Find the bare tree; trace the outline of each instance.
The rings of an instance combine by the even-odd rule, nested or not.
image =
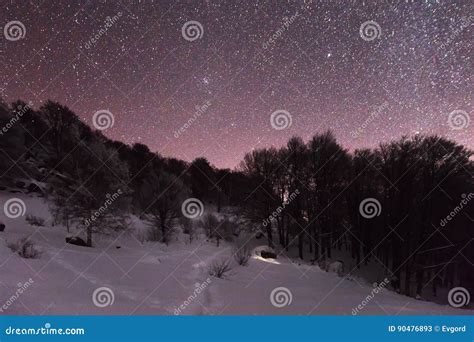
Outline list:
[[[161,242],[165,243],[169,243],[169,234],[174,220],[181,216],[181,204],[187,196],[188,191],[180,179],[173,175],[168,174],[167,172],[161,171],[159,174],[155,173],[151,173],[145,178],[140,191],[141,206],[145,212],[151,214],[153,218],[153,224],[155,228],[155,237],[158,230],[161,232]]]

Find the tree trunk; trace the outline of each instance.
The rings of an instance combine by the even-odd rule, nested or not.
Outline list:
[[[303,254],[303,231],[301,231],[298,235],[298,244],[299,258],[303,260],[304,259]]]
[[[267,226],[266,228],[268,244],[269,247],[272,248],[274,247],[272,232],[272,223],[270,222]]]
[[[92,247],[92,226],[90,225],[88,225],[86,230],[87,238],[87,242],[86,242],[88,247]]]
[[[435,268],[433,268],[432,275],[433,280],[432,281],[432,295],[435,297],[437,297],[437,284],[438,280],[437,269]]]
[[[284,235],[283,218],[284,220],[283,216],[279,216],[277,219],[278,228],[279,240],[279,244],[282,246],[284,246]]]
[[[410,289],[411,271],[411,262],[408,262],[406,266],[405,275],[405,285],[404,294],[408,296],[410,296]]]
[[[167,244],[166,227],[163,221],[162,220],[161,227],[161,236],[162,234],[161,238],[162,242],[163,243]]]
[[[394,270],[394,274],[395,278],[393,282],[393,286],[396,291],[396,292],[400,292],[401,284],[401,271],[400,267],[401,263],[400,258],[400,251],[401,245],[399,242],[398,237],[393,237],[393,241],[392,254],[393,252],[392,261],[392,270]]]
[[[416,272],[416,278],[417,284],[416,291],[416,295],[421,297],[421,293],[423,286],[423,268],[419,267],[419,268]]]

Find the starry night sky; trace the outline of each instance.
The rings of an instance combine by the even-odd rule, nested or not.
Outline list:
[[[316,133],[332,128],[340,143],[348,149],[367,147],[405,135],[437,133],[474,149],[474,118],[461,129],[454,129],[447,123],[451,111],[460,110],[472,118],[472,62],[474,1],[292,1],[67,1],[56,1],[1,1],[0,17],[2,28],[10,21],[20,21],[25,27],[25,38],[13,41],[0,37],[1,97],[8,102],[18,99],[31,100],[37,109],[45,99],[56,100],[69,107],[91,126],[93,114],[99,110],[108,110],[114,115],[114,125],[103,132],[106,136],[129,143],[140,142],[163,155],[189,160],[203,155],[216,166],[234,168],[248,150],[271,145],[280,146],[295,134],[306,140]],[[272,127],[270,117],[275,110],[286,110],[291,116],[291,126],[278,130]],[[202,37],[191,41],[183,38],[182,27],[190,20],[202,24]],[[366,21],[375,21],[381,28],[374,40],[363,39],[359,28]],[[175,134],[191,117],[195,117],[189,127]],[[104,32],[108,16],[113,22]],[[208,108],[195,114],[207,102]]]

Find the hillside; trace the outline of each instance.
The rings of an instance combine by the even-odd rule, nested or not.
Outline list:
[[[111,315],[171,315],[175,314],[194,315],[265,315],[305,314],[320,315],[351,315],[353,310],[372,292],[373,286],[358,276],[340,277],[309,264],[300,264],[282,255],[275,260],[261,258],[254,253],[247,267],[239,266],[232,260],[232,269],[226,280],[208,276],[208,268],[214,261],[229,258],[232,252],[232,245],[223,242],[218,248],[214,243],[203,238],[189,244],[183,234],[178,234],[168,246],[160,243],[142,242],[140,236],[146,225],[135,216],[131,230],[112,236],[97,236],[94,249],[65,244],[66,228],[62,226],[53,226],[47,220],[44,227],[33,227],[28,224],[23,216],[14,219],[5,217],[2,210],[0,220],[6,224],[5,232],[0,232],[0,288],[1,298],[11,298],[22,284],[32,282],[1,314],[70,315],[100,314]],[[474,314],[473,310],[457,309],[400,295],[389,289],[382,289],[357,314],[400,315],[453,315]],[[42,251],[41,257],[37,259],[22,259],[7,247],[7,242],[13,241],[28,235]],[[47,219],[49,206],[43,198],[16,194],[26,205],[29,214]],[[110,296],[105,299],[106,307],[97,307],[92,300],[94,291],[101,287],[108,287],[113,293],[113,304]],[[285,287],[288,291],[286,297],[274,298],[278,306],[273,306],[269,296],[276,287]],[[1,193],[0,202],[4,204],[11,194]],[[250,242],[255,246],[263,243],[255,238]],[[196,295],[197,286],[203,290]]]

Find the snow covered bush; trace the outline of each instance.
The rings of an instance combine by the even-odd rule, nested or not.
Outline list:
[[[45,223],[45,219],[32,215],[26,215],[25,219],[30,225],[35,226],[39,226],[43,227]]]
[[[247,241],[244,239],[238,239],[234,250],[233,256],[238,265],[243,266],[247,266],[248,263],[251,256],[251,251],[247,244]]]
[[[247,266],[250,258],[250,250],[246,247],[243,247],[236,249],[234,253],[234,258],[238,265],[243,266]]]
[[[232,269],[228,260],[223,260],[219,261],[216,261],[211,264],[209,268],[209,275],[218,278],[223,279],[227,277]]]
[[[29,240],[25,237],[18,240],[14,242],[7,243],[7,245],[13,252],[18,254],[20,257],[28,259],[36,259],[40,257],[41,255],[41,251],[33,242]]]

